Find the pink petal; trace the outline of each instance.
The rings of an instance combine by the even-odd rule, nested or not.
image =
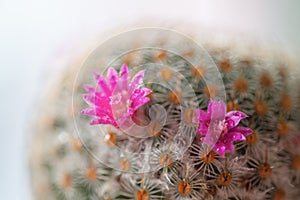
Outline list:
[[[210,117],[208,113],[202,110],[198,110],[198,118],[200,122],[209,122],[211,118]]]
[[[225,122],[228,130],[229,129],[230,129],[237,126],[240,122],[243,119],[247,117],[248,117],[245,113],[238,111],[231,111],[227,113],[225,118]]]
[[[101,108],[95,108],[97,109],[92,108],[89,108],[82,110],[81,113],[82,114],[90,116],[106,116],[111,117],[112,114],[111,113],[109,109]]]
[[[144,91],[139,89],[138,89],[134,90],[134,91],[131,96],[130,99],[131,101],[135,101],[135,100],[144,96]]]
[[[90,123],[90,125],[103,124],[111,124],[115,126],[116,128],[117,126],[117,125],[115,121],[111,119],[107,119],[97,118],[95,119],[93,119]]]
[[[151,100],[147,97],[142,97],[144,98],[141,98],[133,102],[132,101],[131,107],[134,111],[138,109],[140,107],[149,102]]]
[[[152,90],[147,88],[143,88],[139,90],[143,90],[144,92],[144,96],[146,96],[150,94],[151,92],[152,94]]]
[[[133,91],[137,88],[142,84],[142,81],[144,77],[145,70],[142,70],[138,72],[133,78],[131,82],[130,89],[130,91]]]
[[[128,82],[129,76],[128,68],[126,64],[123,64],[123,65],[120,70],[119,77],[120,77],[119,81],[120,81],[119,83],[122,89],[123,87],[123,89],[126,88],[127,90],[128,86]]]
[[[198,133],[204,136],[206,135],[208,131],[208,127],[205,125],[200,125],[198,129]]]
[[[210,121],[210,116],[206,112],[202,110],[198,110],[198,118],[199,122],[198,133],[200,133],[200,134],[205,136],[208,130],[209,125]]]
[[[88,94],[82,94],[82,96],[86,103],[90,105],[94,105],[95,100],[95,96]]]
[[[214,146],[214,150],[222,157],[223,157],[225,156],[225,152],[228,151],[232,153],[234,150],[234,145],[231,143],[225,143],[219,142]]]
[[[94,73],[94,77],[97,82],[97,83],[102,89],[104,93],[108,96],[112,95],[111,94],[111,91],[106,82],[103,76],[97,73]]]
[[[130,98],[131,102],[133,102],[139,99],[139,98],[146,97],[149,93],[153,92],[151,90],[143,88],[144,89],[136,89],[132,94]]]
[[[226,143],[224,144],[225,146],[226,151],[229,151],[231,154],[233,152],[235,148],[234,149],[234,145],[231,143]]]
[[[217,153],[221,156],[224,157],[226,149],[226,146],[223,144],[216,144],[213,149],[214,149],[216,153]]]
[[[211,99],[209,102],[208,109],[208,113],[211,117],[211,119],[218,120],[223,120],[225,117],[226,110],[226,106],[224,102],[220,100],[221,101],[213,100]]]
[[[253,131],[253,130],[249,128],[243,127],[237,126],[239,127],[235,127],[230,130],[230,132],[238,132],[244,135],[245,136],[249,135],[254,132]]]
[[[90,93],[94,93],[96,90],[97,89],[93,86],[86,84],[85,83],[84,88],[86,91],[86,92]]]
[[[94,109],[90,108],[88,108],[83,110],[79,113],[81,114],[91,116],[95,116],[96,115],[96,111],[95,113]]]
[[[118,81],[118,74],[116,70],[112,67],[111,66],[108,70],[107,74],[107,78],[109,82],[110,86],[110,88],[112,91],[115,87]]]
[[[98,96],[96,96],[92,94],[82,94],[83,99],[87,102],[86,103],[92,106],[93,105],[97,107],[102,107],[108,104],[109,104],[110,100],[107,98],[102,98]]]
[[[225,141],[241,141],[246,139],[246,137],[240,132],[231,131],[225,134],[227,135],[223,137],[227,140]]]

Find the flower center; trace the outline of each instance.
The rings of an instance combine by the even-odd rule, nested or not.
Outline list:
[[[227,172],[222,172],[224,173],[221,173],[218,179],[219,186],[220,185],[227,186],[231,183],[232,179],[232,178],[231,174]]]
[[[166,81],[170,80],[171,79],[173,74],[173,70],[169,67],[162,69],[160,71],[161,78]]]
[[[278,120],[277,125],[277,132],[280,136],[284,136],[288,133],[289,129],[287,122],[284,120]]]
[[[156,60],[160,61],[166,59],[167,57],[167,53],[164,51],[162,51],[158,53],[154,56]]]
[[[181,92],[177,91],[171,91],[169,94],[169,98],[170,102],[176,105],[179,104],[182,98],[182,96]]]
[[[200,66],[196,67],[192,67],[192,70],[191,68],[193,75],[197,78],[203,78],[205,73],[205,68],[203,66]]]
[[[129,160],[127,159],[121,159],[119,163],[119,166],[122,171],[129,171],[131,165],[130,164]]]
[[[74,138],[72,141],[72,147],[75,151],[80,152],[82,149],[82,144],[79,138]]]
[[[117,138],[115,134],[111,132],[109,132],[105,134],[104,138],[104,142],[108,147],[112,147],[116,145],[117,141]]]
[[[160,155],[160,160],[159,158],[160,164],[162,167],[167,167],[171,166],[174,161],[172,156],[168,153],[164,153]]]
[[[179,183],[177,187],[178,192],[182,195],[188,195],[190,192],[192,188],[190,184],[186,181],[183,181]]]
[[[239,93],[243,93],[247,91],[249,87],[247,81],[246,82],[245,78],[242,77],[238,79],[234,82],[235,89],[236,88]]]
[[[97,178],[97,171],[95,167],[92,166],[88,168],[86,174],[87,178],[91,181],[95,181]]]
[[[264,116],[268,110],[268,106],[264,101],[260,100],[256,102],[255,101],[254,108],[256,112],[259,116]]]
[[[263,73],[260,78],[260,81],[261,85],[268,89],[269,89],[271,88],[273,83],[272,84],[272,79],[269,74],[265,73]]]
[[[184,118],[187,123],[192,124],[193,124],[196,117],[196,113],[194,109],[193,108],[189,108],[185,110],[184,113]]]
[[[148,192],[146,190],[142,189],[143,190],[138,190],[135,195],[136,196],[136,200],[148,200],[149,198]]]
[[[71,186],[72,180],[71,176],[68,174],[66,175],[64,175],[62,179],[62,184],[63,188],[67,189],[68,188]]]
[[[265,178],[271,177],[270,176],[272,172],[272,169],[270,165],[267,163],[262,163],[259,167],[258,169],[258,173],[260,177]]]
[[[231,71],[232,67],[232,66],[229,60],[224,60],[220,62],[219,61],[219,66],[221,70],[223,73],[227,73]]]
[[[212,151],[207,152],[209,153],[205,152],[205,156],[204,154],[201,158],[202,162],[207,163],[205,164],[209,164],[213,162],[215,158],[215,153],[216,152]]]

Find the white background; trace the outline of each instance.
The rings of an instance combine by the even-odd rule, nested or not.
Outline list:
[[[50,67],[55,63],[65,60],[77,50],[78,44],[82,44],[94,37],[96,33],[111,27],[132,22],[143,17],[159,19],[165,22],[178,19],[181,21],[185,20],[220,29],[235,30],[261,36],[266,36],[280,42],[284,48],[296,55],[300,53],[300,2],[296,0],[287,1],[283,0],[250,0],[188,0],[184,1],[174,0],[128,0],[124,1],[109,0],[105,1],[99,0],[0,0],[0,106],[0,157],[1,161],[0,170],[0,200],[31,200],[30,185],[28,180],[27,151],[30,143],[30,133],[28,133],[28,122],[35,107],[35,101],[42,89],[43,84],[49,76],[48,72],[56,69]]]

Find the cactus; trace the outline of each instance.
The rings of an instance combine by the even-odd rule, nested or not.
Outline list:
[[[268,53],[256,46],[255,51],[244,48],[207,42],[201,47],[192,40],[172,31],[153,29],[144,29],[131,31],[114,37],[92,52],[82,66],[71,67],[57,82],[51,94],[45,95],[47,103],[41,104],[35,125],[34,139],[31,156],[32,181],[36,199],[48,200],[52,199],[67,200],[133,199],[137,200],[160,199],[184,200],[191,199],[229,199],[233,200],[260,199],[280,200],[295,199],[300,196],[300,114],[300,91],[296,70],[289,66],[283,57],[276,57],[274,52]],[[97,73],[93,79],[93,72]]]

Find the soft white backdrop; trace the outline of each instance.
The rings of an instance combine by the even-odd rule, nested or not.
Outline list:
[[[0,0],[0,90],[1,94],[0,107],[0,157],[1,161],[0,170],[0,199],[7,200],[31,200],[30,185],[28,179],[27,154],[30,138],[28,131],[28,122],[35,107],[35,101],[42,89],[42,85],[49,77],[49,72],[57,69],[51,67],[65,60],[82,44],[94,37],[96,33],[121,24],[126,24],[143,17],[159,19],[165,22],[178,19],[181,21],[185,20],[220,29],[242,31],[250,34],[267,36],[279,42],[286,49],[296,55],[300,53],[300,11],[300,1],[296,0],[283,1],[262,0],[189,0],[185,1],[175,0],[129,0],[125,1],[109,0],[24,0]]]

